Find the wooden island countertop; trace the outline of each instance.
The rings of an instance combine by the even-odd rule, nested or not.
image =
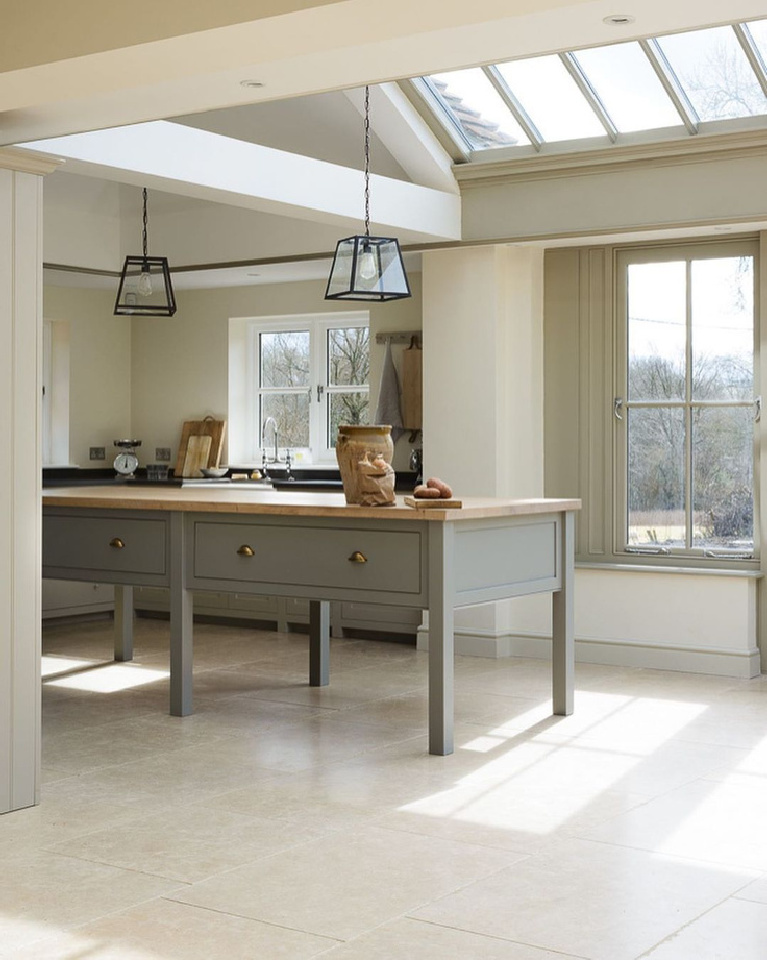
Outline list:
[[[235,483],[224,485],[173,487],[129,486],[125,484],[105,484],[101,486],[77,486],[43,489],[43,507],[106,508],[120,510],[134,510],[224,513],[283,516],[304,516],[345,518],[407,519],[434,522],[484,519],[577,510],[581,507],[581,500],[541,498],[528,499],[464,498],[461,509],[415,509],[405,505],[403,496],[397,496],[395,505],[390,507],[365,507],[346,503],[342,493],[329,492],[323,493],[280,491]]]

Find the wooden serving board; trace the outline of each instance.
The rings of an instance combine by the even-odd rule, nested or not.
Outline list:
[[[207,467],[219,467],[226,431],[227,420],[216,420],[212,415],[201,420],[184,422],[179,446],[175,472],[176,476],[184,476],[183,469],[190,437],[195,436],[210,436],[211,442],[207,462],[200,465]]]
[[[185,455],[182,471],[180,475],[187,478],[198,477],[202,476],[199,468],[208,466],[211,444],[211,436],[193,435],[188,438],[186,457]]]
[[[407,496],[403,498],[406,505],[418,509],[457,509],[462,507],[462,501],[457,499],[433,498],[418,498]]]

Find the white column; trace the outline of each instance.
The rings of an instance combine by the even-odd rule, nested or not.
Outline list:
[[[430,252],[423,255],[424,431],[424,476],[437,475],[451,484],[456,496],[540,497],[543,493],[543,250],[531,247],[501,245]],[[527,617],[540,598],[534,597],[464,609],[456,614],[456,652],[495,657],[511,653],[515,620],[522,611]],[[422,648],[428,643],[425,628],[418,639]],[[549,596],[544,597],[544,606],[550,606]]]
[[[42,177],[58,165],[8,148],[0,151],[0,446],[6,458],[0,473],[0,814],[39,803],[40,755],[40,617],[41,522],[40,491],[41,478],[40,419],[42,312]]]

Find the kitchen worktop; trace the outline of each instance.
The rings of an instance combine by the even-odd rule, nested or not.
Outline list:
[[[43,505],[52,507],[103,508],[130,510],[147,510],[300,516],[422,520],[437,522],[517,516],[580,509],[581,501],[577,499],[533,499],[465,498],[461,509],[416,509],[407,506],[401,496],[397,496],[395,506],[377,508],[346,504],[342,493],[276,490],[234,483],[225,485],[174,488],[162,487],[117,485],[60,487],[43,491]]]

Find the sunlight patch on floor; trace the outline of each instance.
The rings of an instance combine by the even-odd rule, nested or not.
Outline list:
[[[43,678],[54,676],[76,670],[94,666],[100,662],[96,660],[78,659],[62,656],[43,655],[41,658],[41,673]]]
[[[51,681],[47,684],[52,686],[89,692],[104,693],[112,693],[154,683],[168,678],[169,670],[159,670],[136,666],[112,663],[74,676],[70,676]]]

